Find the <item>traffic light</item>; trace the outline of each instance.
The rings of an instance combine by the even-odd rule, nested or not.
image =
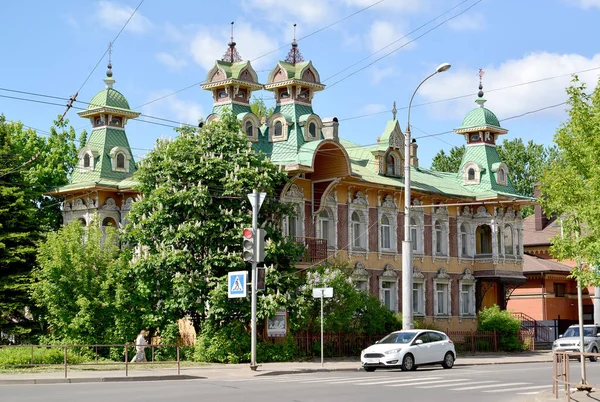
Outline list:
[[[250,228],[245,228],[243,232],[243,260],[247,262],[254,262],[255,252],[255,236],[254,231]]]
[[[256,236],[255,236],[257,244],[257,249],[256,262],[263,262],[265,257],[265,241],[266,231],[263,229],[258,229],[257,232]]]

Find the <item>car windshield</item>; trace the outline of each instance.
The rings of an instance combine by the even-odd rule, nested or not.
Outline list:
[[[579,328],[577,327],[570,327],[572,328],[568,328],[564,335],[564,337],[577,337],[580,335]],[[593,337],[593,328],[584,328],[584,336],[587,337]]]
[[[394,344],[392,343],[406,344],[412,341],[413,338],[415,337],[416,333],[412,332],[397,332],[399,333],[394,333],[390,334],[382,339],[379,343],[382,344]]]

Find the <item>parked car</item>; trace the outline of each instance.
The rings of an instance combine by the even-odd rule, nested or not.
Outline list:
[[[416,370],[419,366],[441,364],[446,370],[453,367],[456,356],[454,344],[445,333],[431,330],[401,330],[390,334],[361,352],[361,363],[365,371],[372,372],[379,368],[384,369],[399,368],[404,371]]]
[[[566,331],[566,332],[553,342],[552,351],[559,351],[580,352],[580,333],[578,325],[571,325]],[[600,349],[600,326],[594,325],[584,325],[584,351],[587,353],[597,353]],[[588,358],[592,362],[597,361],[597,357],[593,356]]]

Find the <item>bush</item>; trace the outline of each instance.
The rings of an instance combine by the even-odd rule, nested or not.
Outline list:
[[[35,364],[64,364],[64,348],[53,348],[39,347],[35,346],[33,350],[33,361],[32,358],[32,349],[29,347],[20,347],[0,348],[0,366]],[[91,357],[81,354],[79,350],[67,349],[67,360],[69,364],[78,364],[92,361]]]
[[[232,363],[249,362],[250,358],[250,334],[241,322],[233,322],[224,327],[218,329],[214,329],[210,326],[206,326],[197,339],[194,360],[204,362]]]
[[[482,309],[479,314],[478,329],[482,331],[495,331],[498,333],[500,342],[500,349],[504,351],[517,351],[522,349],[521,343],[518,337],[521,325],[519,321],[513,317],[509,311],[501,310],[496,304],[494,306]]]
[[[259,342],[257,345],[257,360],[261,362],[280,362],[291,361],[299,356],[299,351],[293,337],[288,335],[282,343],[277,343]]]

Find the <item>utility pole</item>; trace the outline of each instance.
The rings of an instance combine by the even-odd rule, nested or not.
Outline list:
[[[257,332],[257,288],[257,265],[256,258],[254,258],[251,264],[251,321],[251,361],[250,368],[255,371],[257,368],[256,354]],[[258,213],[260,208],[259,193],[255,188],[250,196],[254,198],[253,206],[252,225],[253,233],[257,234],[258,224]],[[254,255],[257,256],[258,252],[258,242],[254,241],[255,250]]]

